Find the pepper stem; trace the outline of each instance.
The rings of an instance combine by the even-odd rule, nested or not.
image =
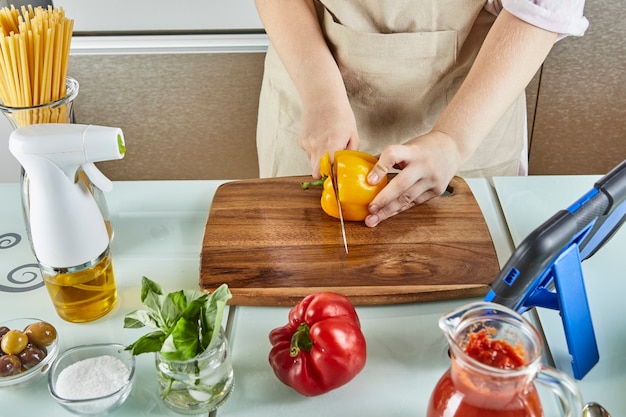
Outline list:
[[[325,176],[321,178],[321,179],[309,182],[303,182],[301,185],[303,190],[304,188],[305,190],[313,186],[322,186],[324,183],[327,177]]]
[[[310,338],[309,333],[310,327],[305,323],[301,323],[298,328],[291,337],[290,354],[291,357],[295,357],[299,354],[301,350],[310,351],[313,345],[313,343]]]

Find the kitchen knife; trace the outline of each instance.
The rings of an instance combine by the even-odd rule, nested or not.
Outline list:
[[[348,253],[348,248],[345,227],[342,210],[341,202],[339,196],[339,192],[337,176],[337,170],[333,161],[332,166],[332,172],[331,179],[337,202],[339,216],[343,241],[346,254]]]

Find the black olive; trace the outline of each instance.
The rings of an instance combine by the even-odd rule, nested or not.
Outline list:
[[[0,358],[0,377],[5,377],[14,375],[20,372],[22,367],[21,361],[17,356],[13,355],[2,355]]]
[[[28,344],[26,347],[18,356],[22,364],[25,369],[29,369],[35,366],[41,362],[46,356],[46,351],[32,344]]]
[[[10,329],[8,327],[4,326],[0,326],[0,344],[1,346],[1,341],[3,336],[7,333],[8,333]],[[5,351],[4,353],[0,347],[0,355],[4,355],[5,353]]]

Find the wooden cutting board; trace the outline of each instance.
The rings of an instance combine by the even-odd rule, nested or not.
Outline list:
[[[320,207],[321,186],[303,191],[301,183],[312,179],[304,176],[246,180],[224,183],[216,191],[205,228],[201,254],[200,289],[209,293],[223,283],[227,283],[233,295],[232,305],[292,306],[309,293],[320,291],[336,291],[348,297],[357,305],[393,304],[483,296],[499,270],[495,250],[482,213],[469,187],[463,179],[455,177],[449,186],[449,195],[439,197],[390,218],[373,228],[366,227],[363,222],[345,222],[349,253],[345,253],[339,220],[326,215]]]

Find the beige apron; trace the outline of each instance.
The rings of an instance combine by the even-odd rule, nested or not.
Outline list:
[[[356,119],[360,140],[360,150],[376,155],[387,145],[402,143],[429,131],[464,79],[495,17],[483,9],[486,0],[320,0],[316,5],[323,32],[341,71]],[[271,44],[267,52],[264,77],[260,94],[257,145],[261,177],[310,175],[311,167],[307,155],[299,146],[297,140],[300,128],[301,103],[297,92]],[[483,141],[471,158],[457,174],[466,177],[502,175],[517,175],[526,140],[526,111],[525,98],[522,94]]]

